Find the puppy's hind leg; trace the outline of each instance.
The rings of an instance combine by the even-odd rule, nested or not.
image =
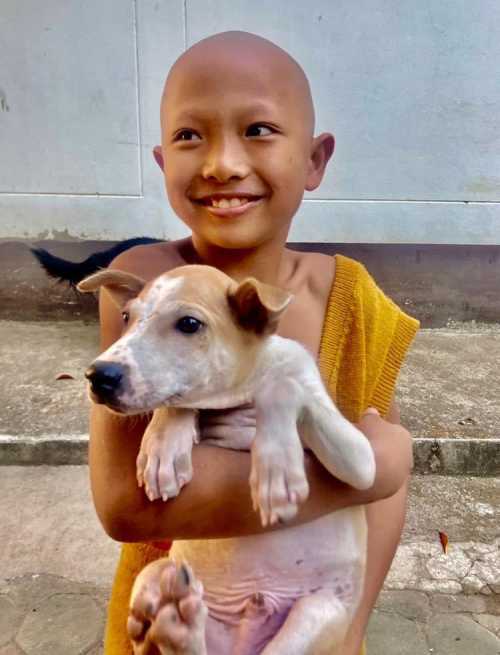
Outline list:
[[[260,655],[325,655],[341,655],[342,648],[351,618],[344,605],[335,595],[332,591],[321,590],[297,600],[291,610],[283,626],[272,640],[264,649]]]
[[[153,652],[163,655],[207,655],[205,632],[208,611],[202,597],[203,593],[202,584],[195,577],[189,566],[185,563],[178,566],[172,561],[165,558],[151,563],[142,570],[136,580],[132,591],[127,629],[133,647],[134,655],[146,655]]]

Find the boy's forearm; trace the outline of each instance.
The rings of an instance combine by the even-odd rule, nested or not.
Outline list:
[[[150,503],[142,490],[130,488],[130,484],[122,487],[123,492],[115,511],[111,510],[104,527],[112,537],[120,541],[145,541],[165,539],[202,539],[246,536],[261,533],[271,528],[262,528],[259,515],[252,507],[248,480],[250,472],[250,457],[248,452],[234,451],[201,445],[193,450],[193,480],[183,488],[179,496],[166,502],[159,500]],[[287,525],[293,525],[311,521],[326,514],[349,506],[367,503],[379,499],[374,497],[372,490],[358,491],[332,477],[312,455],[306,455],[306,470],[310,486],[309,499],[302,505],[296,518]],[[282,529],[282,525],[270,529]],[[218,478],[219,471],[225,472]]]
[[[90,452],[91,479],[97,513],[109,535],[120,541],[145,541],[161,539],[196,539],[244,536],[263,532],[258,514],[252,510],[248,480],[250,472],[250,453],[200,445],[193,449],[194,478],[174,500],[150,502],[135,481],[135,457],[145,423],[133,425],[124,436],[123,430],[104,408],[94,408]],[[371,441],[377,461],[377,476],[374,486],[370,490],[360,492],[333,478],[312,455],[306,455],[306,469],[310,487],[310,496],[291,524],[311,521],[327,513],[350,506],[368,503],[390,496],[404,483],[411,465],[408,449],[409,435],[399,426],[392,426],[378,417],[370,417],[360,422],[360,427]]]

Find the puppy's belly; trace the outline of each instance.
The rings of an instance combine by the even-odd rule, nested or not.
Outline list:
[[[337,597],[343,601],[347,610],[353,612],[361,597],[366,557],[366,543],[367,533],[364,507],[355,507],[334,513],[307,524],[257,536],[215,540],[194,540],[174,542],[170,555],[178,561],[185,560],[192,566],[195,576],[203,582],[204,598],[209,610],[209,614],[215,621],[209,622],[208,629],[217,629],[217,623],[231,633],[240,623],[249,604],[258,599],[262,611],[251,612],[251,620],[262,623],[263,619],[272,624],[276,623],[276,631],[284,620],[295,600],[320,589],[333,590]]]

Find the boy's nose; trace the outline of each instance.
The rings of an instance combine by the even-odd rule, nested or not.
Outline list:
[[[215,179],[219,182],[226,182],[233,178],[242,179],[248,175],[249,168],[244,149],[232,140],[224,140],[212,146],[208,153],[202,168],[202,176],[206,179]]]

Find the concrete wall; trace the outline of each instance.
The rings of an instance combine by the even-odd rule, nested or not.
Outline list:
[[[244,29],[272,39],[296,57],[309,75],[316,102],[319,131],[334,131],[338,149],[320,190],[307,195],[290,237],[292,241],[349,243],[500,244],[500,90],[498,70],[500,59],[500,3],[496,0],[316,0],[310,4],[301,0],[85,0],[0,0],[0,238],[118,239],[138,235],[178,238],[186,233],[166,203],[161,175],[149,152],[159,140],[158,104],[166,71],[183,49],[207,35],[229,29]]]

